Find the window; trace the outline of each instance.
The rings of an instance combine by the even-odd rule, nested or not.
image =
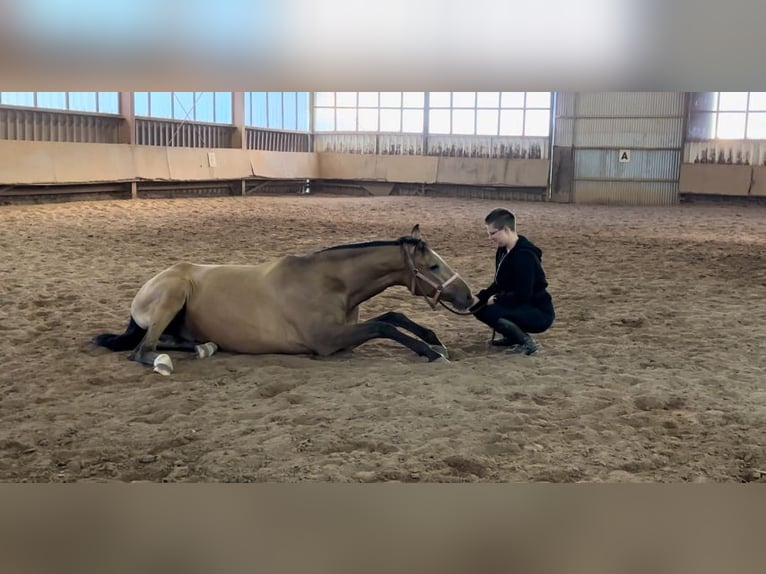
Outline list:
[[[327,132],[331,131],[344,132],[423,133],[424,124],[425,92],[316,92],[314,107],[314,130],[318,132]]]
[[[245,125],[254,127],[294,131],[309,131],[309,92],[245,92]]]
[[[228,124],[232,123],[232,92],[134,92],[134,112],[136,116],[203,122]]]
[[[118,92],[0,92],[0,104],[5,105],[30,107],[110,114],[119,114],[119,99]]]
[[[688,138],[694,140],[721,139],[766,139],[766,92],[701,92],[692,94],[688,127]]]
[[[525,136],[535,136],[548,137],[550,130],[550,118],[551,96],[550,92],[429,92],[429,134]]]

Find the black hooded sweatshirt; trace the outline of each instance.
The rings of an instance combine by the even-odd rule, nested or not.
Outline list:
[[[496,251],[495,266],[496,272],[494,282],[488,287],[480,291],[476,296],[483,302],[487,302],[492,295],[496,295],[496,303],[508,307],[517,307],[527,304],[544,311],[553,313],[553,306],[551,297],[547,290],[548,285],[541,261],[543,251],[523,236],[519,234],[517,242],[509,252],[502,246]]]

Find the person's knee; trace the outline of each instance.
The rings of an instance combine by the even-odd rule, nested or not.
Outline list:
[[[540,317],[530,323],[529,328],[524,330],[528,332],[538,334],[542,333],[548,330],[552,325],[554,321],[554,317]]]
[[[486,314],[481,314],[483,315],[476,314],[475,316],[477,320],[484,324],[489,326],[492,327],[494,326],[495,322],[494,318]]]
[[[493,323],[494,318],[492,313],[488,311],[487,306],[474,313],[475,318],[481,322],[487,324]]]

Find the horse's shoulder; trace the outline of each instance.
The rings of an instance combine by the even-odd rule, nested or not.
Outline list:
[[[280,262],[281,261],[286,264],[303,264],[307,262],[312,260],[311,255],[303,254],[289,254],[280,258]]]

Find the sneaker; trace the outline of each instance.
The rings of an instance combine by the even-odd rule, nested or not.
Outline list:
[[[505,349],[505,354],[526,354],[526,346],[521,344],[512,344]]]
[[[535,355],[539,352],[539,347],[537,343],[531,335],[526,335],[524,344],[522,345],[523,349],[523,353],[528,356]]]
[[[540,347],[532,337],[528,337],[524,344],[514,344],[508,347],[505,351],[508,354],[522,354],[528,356],[537,355],[540,351]]]

